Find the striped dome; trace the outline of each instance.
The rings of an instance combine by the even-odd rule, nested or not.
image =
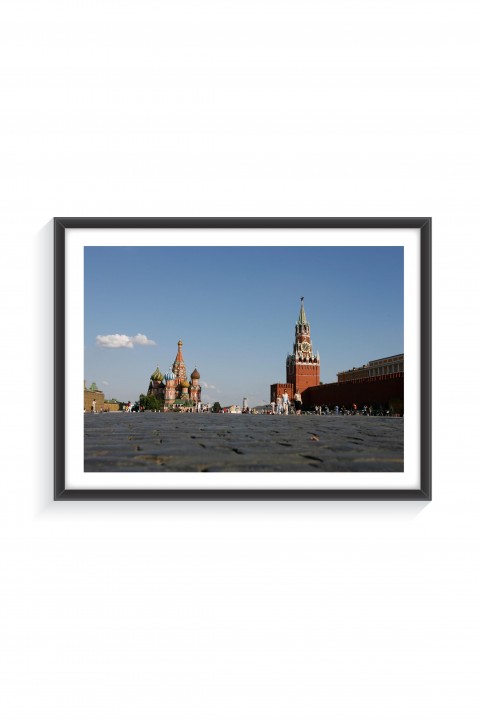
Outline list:
[[[164,380],[167,381],[175,380],[176,376],[172,371],[171,368],[164,376]]]
[[[161,382],[163,380],[163,376],[159,369],[158,365],[156,369],[154,372],[151,376],[151,380],[153,381],[157,381]]]

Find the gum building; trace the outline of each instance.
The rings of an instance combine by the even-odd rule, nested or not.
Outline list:
[[[278,396],[286,392],[291,401],[296,392],[303,393],[306,389],[320,384],[320,356],[318,352],[314,355],[312,346],[310,326],[306,316],[304,305],[304,299],[302,296],[299,316],[295,328],[295,336],[292,353],[287,355],[286,364],[286,383],[276,383],[271,386],[271,402],[275,401]]]
[[[195,367],[188,380],[187,376],[187,372],[182,350],[183,342],[179,339],[177,354],[175,359],[169,371],[163,375],[158,366],[151,376],[149,386],[147,392],[147,396],[153,396],[159,399],[163,404],[165,409],[195,409],[201,401],[201,397],[200,374]]]

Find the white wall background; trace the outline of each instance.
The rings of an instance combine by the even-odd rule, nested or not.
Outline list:
[[[4,0],[1,7],[0,154],[2,353],[0,556],[0,714],[7,719],[273,719],[472,720],[480,715],[478,679],[479,642],[478,393],[470,372],[478,357],[479,9],[474,0],[262,1],[149,2]],[[433,503],[172,504],[52,503],[52,247],[50,218],[55,215],[283,216],[330,215],[432,215],[434,219],[434,499]]]

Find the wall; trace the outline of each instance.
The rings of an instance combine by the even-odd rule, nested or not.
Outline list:
[[[118,412],[120,409],[120,405],[117,403],[113,403],[105,402],[103,406],[105,411],[110,412]]]
[[[480,713],[478,676],[480,495],[477,452],[478,404],[457,359],[467,352],[474,361],[478,350],[478,261],[478,3],[459,0],[240,2],[66,2],[25,0],[2,4],[0,152],[2,350],[3,410],[1,414],[0,553],[0,715],[7,720],[158,720],[266,720],[316,719],[340,720],[476,720]],[[385,216],[426,214],[434,216],[434,499],[432,503],[52,503],[53,266],[50,218],[55,215]],[[36,398],[26,405],[18,390],[35,387]],[[266,284],[282,282],[289,293],[289,278],[266,278]],[[458,404],[451,402],[448,382],[454,382]],[[283,378],[284,365],[272,377]]]
[[[270,386],[270,402],[276,402],[277,398],[282,396],[286,392],[290,400],[293,400],[294,392],[294,386],[290,383],[275,383]]]
[[[331,383],[309,388],[302,393],[303,407],[311,409],[317,405],[340,406],[344,405],[347,409],[351,409],[354,403],[360,409],[365,405],[377,408],[381,407],[385,410],[393,408],[395,412],[403,412],[404,386],[404,373],[397,373],[380,378],[368,378],[338,383]]]
[[[312,385],[317,385],[320,381],[320,365],[316,361],[311,363],[300,363],[291,367],[290,373],[287,369],[287,381],[293,383],[295,391],[303,392],[308,387]]]
[[[105,406],[105,396],[103,392],[97,391],[84,390],[84,411],[91,411],[93,404],[93,400],[97,401],[96,402],[96,408],[97,412],[102,411]]]

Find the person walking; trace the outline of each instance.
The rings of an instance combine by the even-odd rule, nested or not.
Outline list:
[[[297,415],[301,415],[302,404],[302,400],[300,392],[297,391],[294,396],[295,414]]]
[[[277,413],[278,415],[282,414],[283,410],[283,401],[281,396],[278,396],[277,398],[276,407]]]
[[[288,415],[289,404],[290,404],[289,397],[287,392],[285,392],[282,397],[283,403],[284,414],[287,415]]]

